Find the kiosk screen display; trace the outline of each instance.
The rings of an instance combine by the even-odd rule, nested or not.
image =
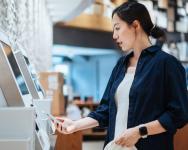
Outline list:
[[[43,93],[43,91],[39,82],[36,76],[36,74],[34,70],[34,69],[30,63],[28,58],[25,56],[24,57],[25,61],[28,67],[29,72],[36,87],[37,91],[39,91]]]
[[[13,53],[11,47],[6,44],[5,43],[1,41],[4,50],[9,62],[14,74],[16,79],[16,81],[23,96],[24,95],[29,94],[29,91],[27,87],[21,72],[19,67],[17,63]]]

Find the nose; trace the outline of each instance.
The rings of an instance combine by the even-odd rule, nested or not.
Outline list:
[[[113,33],[113,39],[116,40],[118,39],[118,35],[114,32]]]

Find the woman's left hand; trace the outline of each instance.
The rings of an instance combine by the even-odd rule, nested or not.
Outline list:
[[[139,131],[138,127],[134,127],[134,128],[125,129],[127,130],[121,135],[117,138],[115,140],[115,144],[120,145],[123,147],[133,147],[138,141],[141,137],[139,133]]]

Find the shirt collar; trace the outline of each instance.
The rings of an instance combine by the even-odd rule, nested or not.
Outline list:
[[[156,45],[152,45],[152,46],[146,48],[142,51],[148,51],[146,52],[154,53],[158,51],[158,50],[162,50],[161,49],[160,47]],[[125,61],[129,60],[129,58],[133,56],[133,51],[131,51],[127,53],[124,57],[124,64],[125,62]]]
[[[151,45],[153,46],[148,47],[142,51],[147,51],[152,53],[156,52],[161,49],[160,47],[156,45]]]

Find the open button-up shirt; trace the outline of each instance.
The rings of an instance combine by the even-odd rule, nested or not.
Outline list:
[[[127,127],[129,128],[156,120],[159,120],[160,124],[168,131],[163,133],[150,136],[145,139],[140,139],[136,144],[137,150],[173,150],[173,136],[177,128],[180,128],[186,124],[188,120],[188,103],[185,70],[179,61],[174,57],[162,51],[160,47],[156,46],[152,46],[143,50],[139,58],[133,82],[130,90],[129,97],[129,101],[128,120]],[[95,111],[90,113],[88,116],[98,121],[101,127],[107,127],[107,135],[105,144],[106,144],[114,139],[115,125],[116,116],[117,110],[114,97],[117,89],[120,83],[123,79],[127,69],[129,60],[133,56],[133,52],[132,52],[120,58],[117,63],[113,70],[103,96],[101,100],[100,105]]]

